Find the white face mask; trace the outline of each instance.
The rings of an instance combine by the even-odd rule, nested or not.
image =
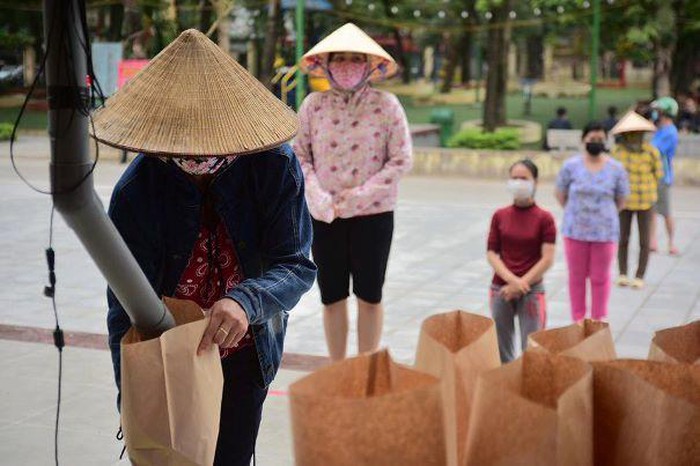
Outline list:
[[[509,192],[513,195],[515,201],[524,201],[529,199],[533,197],[534,193],[534,182],[531,180],[513,179],[509,179],[507,184]]]

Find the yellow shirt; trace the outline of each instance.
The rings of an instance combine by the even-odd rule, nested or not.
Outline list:
[[[622,163],[628,173],[630,188],[630,194],[625,205],[625,209],[634,211],[647,210],[654,206],[657,200],[657,191],[658,181],[662,179],[664,175],[663,164],[658,149],[645,142],[639,152],[632,152],[625,146],[621,144],[616,144],[612,152],[613,157]]]

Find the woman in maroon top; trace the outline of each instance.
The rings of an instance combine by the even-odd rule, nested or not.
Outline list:
[[[496,324],[501,361],[505,363],[515,359],[515,315],[519,321],[522,349],[526,347],[528,334],[545,327],[546,313],[544,290],[542,282],[544,274],[553,264],[556,235],[555,221],[552,214],[536,205],[534,198],[538,175],[538,168],[531,160],[525,159],[514,164],[510,169],[508,188],[514,199],[513,204],[498,210],[493,216],[489,233],[487,258],[495,272],[490,291],[490,309]]]

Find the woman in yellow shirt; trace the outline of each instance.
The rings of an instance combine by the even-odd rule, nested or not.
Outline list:
[[[630,195],[624,207],[620,212],[620,240],[618,250],[619,277],[616,283],[620,286],[630,286],[640,290],[644,285],[644,278],[649,256],[650,228],[653,217],[653,207],[657,200],[657,183],[664,177],[663,165],[659,151],[650,144],[644,141],[644,133],[656,131],[655,125],[637,113],[631,111],[620,120],[612,130],[612,134],[619,137],[619,142],[614,146],[612,156],[622,163],[628,173],[630,186]],[[632,220],[636,214],[638,224],[640,253],[635,279],[630,280],[627,275],[628,261],[628,249]]]

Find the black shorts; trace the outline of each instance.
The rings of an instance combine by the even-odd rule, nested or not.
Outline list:
[[[313,220],[314,237],[312,249],[314,260],[318,268],[317,276],[323,304],[327,305],[346,299],[349,295],[350,276],[352,276],[353,292],[359,299],[374,304],[381,302],[386,269],[392,240],[394,221],[393,212],[335,220],[330,224]]]

